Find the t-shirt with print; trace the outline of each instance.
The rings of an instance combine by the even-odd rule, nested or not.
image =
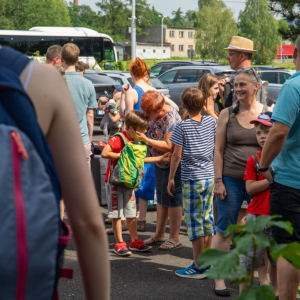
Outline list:
[[[161,119],[158,120],[154,120],[149,122],[149,126],[147,130],[147,137],[154,140],[163,140],[165,135],[171,132],[175,129],[177,123],[181,122],[181,118],[177,111],[170,107],[170,111],[164,115]],[[152,156],[156,157],[165,154],[165,153],[153,147],[149,147]],[[155,164],[161,168],[167,168],[170,166],[170,162],[159,162]]]
[[[267,189],[259,193],[253,195],[252,200],[248,206],[247,210],[247,214],[248,213],[259,215],[270,215],[270,188],[267,188]],[[247,162],[244,180],[251,180],[260,181],[265,179],[265,178],[259,171],[259,176],[257,180],[256,173],[256,169],[255,162],[253,157],[250,157]],[[261,157],[262,150],[261,152],[260,150],[259,155]]]
[[[89,135],[86,114],[88,109],[93,109],[98,107],[95,90],[93,85],[91,81],[83,77],[77,72],[69,71],[71,72],[66,72],[66,79],[76,110],[82,139],[84,144],[89,144]]]
[[[217,120],[211,116],[203,116],[200,122],[192,119],[188,119],[177,124],[177,125],[171,137],[170,141],[174,144],[182,147],[181,170],[181,177],[182,181],[193,181],[214,178],[213,154]]]
[[[279,92],[278,99],[274,108],[272,116],[272,120],[277,121],[286,125],[291,128],[282,149],[271,165],[274,173],[274,181],[283,185],[297,189],[300,189],[299,183],[300,169],[300,154],[299,150],[300,146],[300,71],[298,71],[286,81]]]
[[[121,153],[121,152],[125,146],[124,142],[121,136],[117,135],[116,135],[112,137],[108,142],[112,149],[114,153]],[[109,160],[106,175],[105,182],[109,182],[108,181],[110,174],[110,161],[112,160]],[[134,143],[134,141],[129,139],[125,131],[122,131],[121,134],[123,134],[123,135],[128,142],[130,142]],[[113,159],[112,161],[113,165],[113,169],[114,169],[118,161],[118,159]]]

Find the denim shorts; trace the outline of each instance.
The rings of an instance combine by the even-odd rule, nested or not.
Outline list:
[[[226,231],[229,225],[236,225],[239,213],[243,200],[247,200],[248,204],[249,204],[251,200],[251,196],[246,192],[245,181],[243,180],[236,179],[229,177],[223,176],[223,183],[225,186],[227,195],[224,200],[218,199],[217,197],[218,219],[217,226],[216,230],[222,234]]]
[[[282,216],[279,220],[286,221],[290,221],[294,229],[292,236],[286,231],[278,227],[274,226],[272,228],[272,234],[275,240],[279,244],[286,243],[286,244],[294,242],[300,243],[300,189],[289,187],[276,182],[273,182],[270,186],[270,214]]]
[[[170,167],[166,169],[161,168],[156,165],[155,166],[155,178],[157,198],[157,204],[159,204],[166,207],[179,207],[183,205],[182,196],[182,192],[181,169],[181,165],[179,164],[174,177],[175,186],[175,190],[173,193],[173,197],[170,196],[167,191],[168,182],[170,170]]]

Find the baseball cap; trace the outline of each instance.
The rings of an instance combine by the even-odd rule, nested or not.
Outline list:
[[[262,112],[258,117],[257,119],[250,121],[250,124],[255,124],[253,123],[258,122],[264,125],[269,126],[273,126],[274,122],[271,120],[272,114],[272,112],[268,111],[264,112]]]
[[[111,86],[115,89],[119,89],[118,90],[122,91],[122,85],[113,85]]]

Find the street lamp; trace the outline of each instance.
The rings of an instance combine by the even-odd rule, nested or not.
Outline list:
[[[159,15],[160,18],[162,18],[162,24],[161,39],[161,59],[163,62],[163,21],[166,16],[163,16]]]

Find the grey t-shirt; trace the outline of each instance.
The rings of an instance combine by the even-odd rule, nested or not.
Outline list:
[[[91,81],[81,76],[78,72],[72,71],[66,73],[66,78],[67,82],[72,98],[74,102],[78,118],[80,130],[83,142],[83,144],[89,144],[89,136],[87,122],[86,114],[88,109],[93,109],[98,107],[95,90],[93,85]]]

